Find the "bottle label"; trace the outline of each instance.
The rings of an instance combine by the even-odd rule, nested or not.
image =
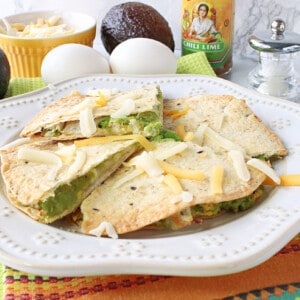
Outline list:
[[[200,51],[204,51],[210,63],[214,69],[225,68],[226,72],[226,63],[230,60],[231,62],[232,48],[233,16],[233,0],[212,0],[208,2],[202,2],[198,0],[183,0],[182,5],[182,54],[184,55]]]

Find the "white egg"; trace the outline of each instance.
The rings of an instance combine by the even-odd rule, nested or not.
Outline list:
[[[177,60],[175,55],[172,50],[162,43],[152,39],[144,38],[132,38],[120,43],[111,53],[109,60],[112,72],[119,74],[175,74],[177,67]]]
[[[41,69],[41,75],[45,83],[54,83],[62,81],[76,77],[90,74],[101,73],[110,73],[109,61],[96,50],[88,46],[77,44],[69,43],[71,44],[64,44],[56,47],[47,53],[42,62]]]

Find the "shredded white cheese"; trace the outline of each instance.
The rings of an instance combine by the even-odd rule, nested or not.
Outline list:
[[[178,143],[172,148],[164,149],[158,152],[152,152],[152,155],[154,155],[155,159],[162,160],[164,160],[177,154],[182,152],[183,151],[188,147],[186,143]],[[130,172],[125,176],[119,180],[114,184],[115,189],[116,188],[122,185],[140,175],[146,171],[142,168],[138,168]],[[136,162],[135,161],[137,157],[135,157],[125,164],[124,162],[124,165],[129,166],[136,166]],[[155,163],[158,164],[157,160]],[[162,168],[161,170],[157,173],[161,172]]]
[[[111,114],[111,117],[114,118],[122,118],[127,116],[131,114],[135,109],[135,103],[133,99],[129,98],[126,98],[122,103],[122,105],[118,110]]]
[[[176,155],[182,152],[186,149],[187,149],[188,145],[185,143],[176,143],[176,144],[174,147],[166,149],[162,149],[161,151],[155,153],[155,157],[160,160],[164,160]]]
[[[105,233],[110,237],[114,239],[118,239],[118,235],[115,229],[112,224],[106,221],[103,221],[98,227],[94,229],[89,231],[89,235],[90,234],[100,237]]]
[[[74,163],[69,167],[68,172],[68,177],[72,177],[73,175],[77,174],[77,173],[82,167],[85,164],[87,156],[86,152],[82,151],[77,151],[77,154]]]
[[[92,108],[96,106],[96,100],[99,98],[95,97],[88,97],[78,104],[73,107],[70,112],[70,115],[79,113],[84,110],[88,108]]]
[[[163,170],[159,165],[155,157],[152,152],[147,152],[145,151],[141,154],[137,156],[133,159],[133,165],[134,165],[138,168],[144,170],[150,177],[154,177],[159,176],[163,174]]]
[[[250,180],[251,176],[246,164],[244,156],[242,152],[238,150],[230,150],[228,153],[229,156],[232,160],[234,168],[238,176],[242,181],[246,182]]]
[[[205,131],[208,126],[208,124],[206,123],[202,123],[197,129],[195,133],[194,134],[194,142],[201,146],[203,145],[204,135]]]
[[[15,140],[7,144],[2,146],[0,149],[1,150],[3,150],[18,146],[29,143],[30,142],[30,138],[21,138],[16,140]]]
[[[213,142],[223,148],[229,151],[230,150],[238,150],[244,153],[245,152],[243,148],[237,144],[225,138],[215,131],[209,127],[208,126],[205,130],[205,136]]]
[[[182,193],[177,195],[171,199],[171,203],[175,203],[174,204],[182,201],[188,203],[192,201],[193,199],[193,194],[189,192],[185,191],[182,191]]]
[[[114,187],[114,188],[118,188],[119,187],[125,183],[144,173],[144,171],[140,169],[137,169],[133,170],[134,171],[128,173],[119,180],[115,182]]]
[[[91,137],[96,131],[97,130],[93,115],[93,112],[91,107],[88,107],[81,111],[80,112],[79,120],[80,122],[80,128],[81,132],[84,137]]]
[[[56,154],[46,151],[33,149],[27,148],[20,148],[18,152],[18,159],[22,159],[23,160],[37,163],[53,165],[62,166],[62,160]]]
[[[249,160],[248,159],[247,164],[259,170],[264,173],[275,182],[275,183],[280,184],[281,180],[279,176],[278,177],[274,170],[274,169],[270,167],[267,163],[259,159],[253,158]]]
[[[75,144],[74,144],[67,146],[62,143],[58,143],[58,149],[59,150],[55,151],[56,156],[57,155],[61,158],[64,163],[69,164],[73,161],[76,154],[76,149],[77,151]]]

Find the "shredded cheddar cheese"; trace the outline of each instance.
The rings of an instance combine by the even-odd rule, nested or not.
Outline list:
[[[179,178],[194,180],[202,180],[205,178],[205,174],[202,171],[196,170],[182,169],[173,165],[160,160],[158,160],[158,163],[165,173],[171,174],[176,177]]]
[[[186,107],[186,108],[180,111],[181,110],[165,110],[164,108],[163,112],[166,116],[170,116],[173,120],[175,120],[188,113],[188,111],[192,108],[190,107]]]
[[[183,191],[182,187],[180,183],[176,177],[174,175],[170,174],[166,174],[163,179],[163,181],[174,193],[175,194],[181,194]]]
[[[100,92],[98,93],[98,97],[95,102],[97,106],[98,106],[102,107],[106,105],[106,100],[107,100],[105,96]]]
[[[178,135],[181,140],[183,140],[186,133],[184,125],[184,123],[179,122],[176,126],[176,127],[175,131],[177,135]]]
[[[154,150],[155,149],[155,145],[149,141],[144,137],[141,135],[135,134],[137,135],[131,135],[115,136],[95,137],[79,140],[74,141],[74,143],[77,148],[91,146],[108,143],[116,141],[129,140],[134,140],[138,142],[148,151]]]
[[[168,116],[172,116],[171,115],[179,113],[179,110],[169,110],[163,109],[163,111],[164,115]]]
[[[175,130],[176,134],[178,135],[181,140],[186,141],[190,141],[194,140],[194,136],[195,137],[193,132],[188,132],[186,131],[183,123],[178,123]]]
[[[187,113],[188,113],[188,111],[192,108],[188,107],[184,109],[181,111],[180,111],[177,113],[172,114],[171,117],[174,121],[175,120],[183,116]]]
[[[223,183],[224,169],[222,166],[214,166],[212,170],[212,175],[210,185],[211,194],[214,195],[222,194],[223,192],[223,186],[222,188]]]
[[[267,185],[276,186],[300,186],[300,174],[291,174],[287,175],[281,175],[279,176],[280,180],[280,184],[275,182],[269,177],[266,178],[263,184]]]
[[[183,141],[188,142],[189,141],[193,141],[195,137],[195,136],[193,132],[186,132],[185,137],[184,135]]]

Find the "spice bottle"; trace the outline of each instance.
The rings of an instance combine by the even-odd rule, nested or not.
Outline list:
[[[182,56],[200,51],[205,51],[208,60],[215,72],[219,76],[224,75],[230,72],[232,68],[232,51],[233,37],[234,15],[234,0],[211,0],[207,2],[202,2],[198,0],[182,0]]]

